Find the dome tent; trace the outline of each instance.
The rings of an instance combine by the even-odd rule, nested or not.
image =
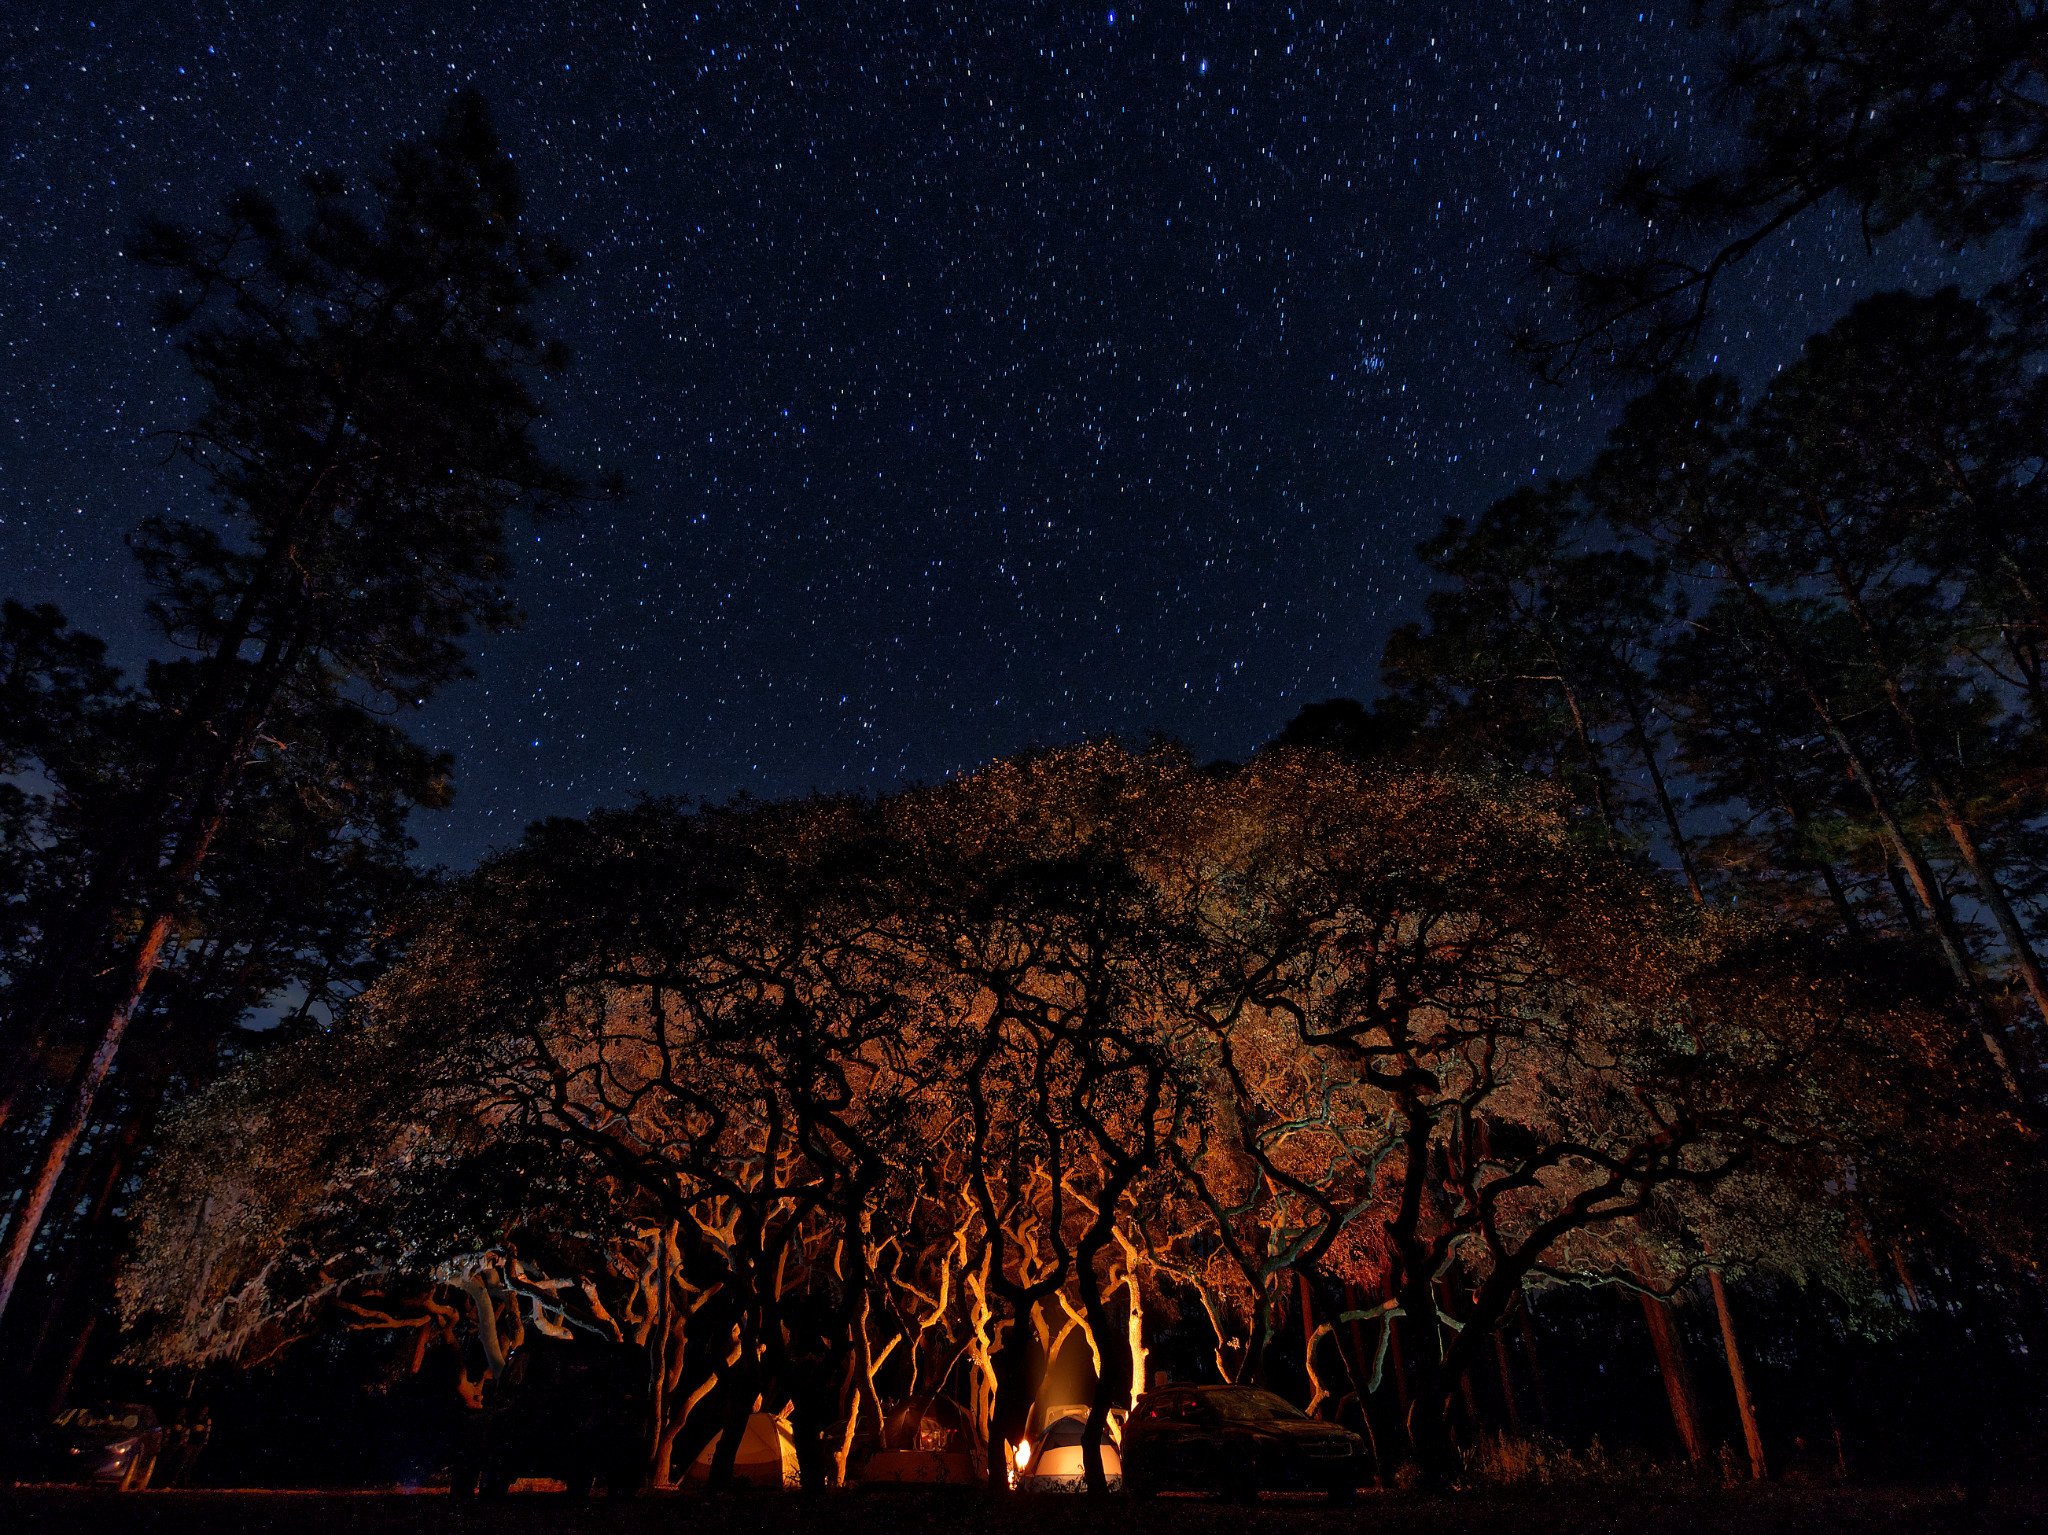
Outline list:
[[[1084,1485],[1083,1437],[1089,1412],[1086,1406],[1071,1404],[1044,1409],[1038,1433],[1012,1452],[1013,1461],[1022,1460],[1015,1473],[1015,1484],[1020,1490],[1077,1491]],[[1105,1477],[1121,1478],[1120,1444],[1121,1415],[1113,1411],[1100,1447]]]
[[[750,1415],[735,1457],[733,1474],[736,1483],[762,1486],[796,1488],[801,1482],[795,1445],[788,1423],[781,1417],[760,1411]],[[685,1481],[696,1484],[707,1482],[719,1443],[716,1438],[702,1450],[686,1474]]]

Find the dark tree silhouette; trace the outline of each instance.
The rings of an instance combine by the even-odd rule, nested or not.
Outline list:
[[[1947,241],[1968,242],[2028,226],[2048,185],[2048,7],[2026,0],[1697,0],[1698,21],[1725,36],[1730,50],[1726,86],[1740,116],[1740,138],[1724,164],[1667,165],[1646,152],[1626,167],[1609,198],[1608,217],[1595,234],[1542,251],[1536,264],[1552,300],[1549,321],[1523,333],[1517,343],[1546,374],[1557,378],[1590,361],[1651,373],[1679,363],[1702,332],[1718,285],[1729,271],[1809,210],[1837,199],[1854,208],[1870,241],[1919,220]],[[2033,290],[2047,245],[2034,236],[2023,286]]]
[[[22,1069],[53,1030],[80,1026],[88,1045],[63,1090],[0,1254],[0,1312],[4,1312],[42,1218],[184,907],[246,802],[245,786],[255,763],[316,791],[337,785],[333,744],[385,730],[374,714],[414,705],[464,670],[462,639],[472,627],[503,628],[516,616],[503,590],[505,521],[519,509],[559,506],[577,487],[536,445],[531,373],[564,362],[529,318],[534,298],[566,265],[561,251],[524,233],[519,180],[476,99],[460,98],[431,138],[399,147],[373,182],[367,213],[333,174],[308,178],[309,213],[296,228],[262,195],[239,194],[222,223],[202,233],[152,225],[136,254],[174,280],[166,313],[208,404],[174,440],[203,472],[220,507],[217,521],[150,519],[133,540],[165,635],[195,654],[156,756],[121,808],[121,832],[96,861],[14,1016],[15,1066]]]
[[[1454,520],[1422,553],[1454,584],[1430,597],[1427,619],[1389,640],[1384,676],[1445,751],[1555,777],[1617,840],[1668,853],[1700,898],[1822,896],[1848,941],[1926,935],[2016,1098],[2035,1065],[2048,996],[2039,949],[2041,841],[2048,832],[2048,788],[2038,696],[2042,422],[2038,335],[2024,312],[1947,292],[1877,296],[1859,305],[1746,405],[1729,379],[1670,376],[1632,403],[1603,453],[1584,475],[1507,498],[1468,525]],[[2025,999],[2026,1023],[2008,1003],[2007,990]]]

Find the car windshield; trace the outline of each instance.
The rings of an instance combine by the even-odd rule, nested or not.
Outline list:
[[[1206,1393],[1207,1399],[1220,1416],[1229,1421],[1305,1420],[1306,1415],[1289,1403],[1269,1392],[1244,1387]]]
[[[104,1432],[134,1430],[140,1426],[140,1410],[130,1407],[99,1409],[81,1407],[67,1410],[56,1419],[57,1426],[92,1432]]]

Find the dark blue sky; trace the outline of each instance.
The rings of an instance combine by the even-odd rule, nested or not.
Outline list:
[[[433,120],[452,87],[482,88],[529,182],[533,214],[586,256],[550,313],[580,362],[551,400],[555,443],[577,468],[625,472],[632,499],[521,538],[522,633],[480,647],[476,677],[429,707],[418,732],[459,752],[459,806],[418,827],[429,856],[463,863],[530,820],[650,793],[773,795],[927,780],[1029,743],[1162,730],[1208,754],[1241,755],[1313,699],[1370,692],[1382,636],[1414,610],[1421,582],[1410,548],[1444,517],[1580,460],[1621,403],[1617,393],[1539,386],[1506,351],[1532,245],[1585,222],[1593,194],[1633,144],[1715,145],[1712,48],[1688,31],[1682,6],[1520,3],[1009,5],[230,5],[18,6],[0,26],[0,555],[8,594],[58,603],[134,660],[150,645],[122,532],[148,511],[189,506],[188,486],[146,434],[192,413],[174,358],[148,328],[148,284],[117,253],[143,211],[196,216],[241,182],[277,189],[316,163],[356,164]],[[1947,261],[1906,240],[1865,258],[1848,219],[1812,218],[1732,283],[1713,352],[1750,374],[1771,368],[1860,291],[1949,278]]]

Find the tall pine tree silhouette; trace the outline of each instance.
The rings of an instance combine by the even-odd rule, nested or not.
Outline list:
[[[308,212],[295,226],[269,198],[247,191],[206,231],[152,223],[135,254],[173,279],[165,314],[207,403],[176,441],[208,481],[217,515],[203,519],[150,518],[131,541],[155,593],[151,613],[167,637],[197,658],[182,717],[132,797],[122,834],[87,881],[16,1015],[9,1102],[51,1032],[76,1033],[78,1062],[59,1093],[0,1255],[0,1314],[4,1312],[66,1163],[86,1128],[180,912],[237,812],[237,791],[259,755],[291,753],[298,733],[330,735],[338,713],[385,714],[417,703],[466,671],[463,638],[472,630],[505,628],[519,617],[503,587],[507,519],[561,507],[579,488],[537,445],[533,376],[567,362],[531,319],[537,295],[568,266],[565,252],[523,229],[521,183],[477,98],[462,96],[429,138],[397,147],[360,199],[333,173],[307,178]]]

